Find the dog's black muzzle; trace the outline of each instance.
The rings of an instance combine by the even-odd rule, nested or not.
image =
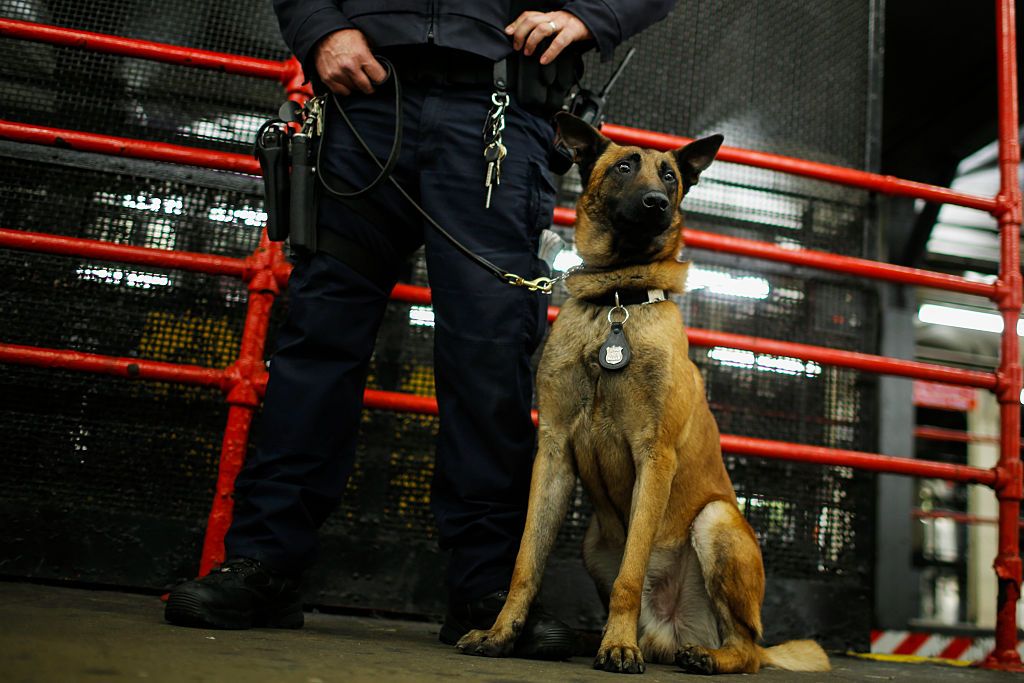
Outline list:
[[[662,213],[666,212],[669,206],[669,198],[665,193],[657,191],[650,191],[643,195],[642,200],[642,204],[644,211],[649,213],[653,212]]]
[[[618,207],[613,225],[618,233],[632,242],[639,242],[650,241],[668,229],[672,221],[673,216],[670,199],[665,193],[657,191],[649,191]]]

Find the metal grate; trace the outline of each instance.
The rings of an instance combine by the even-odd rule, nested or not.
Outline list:
[[[0,375],[0,451],[10,474],[3,487],[0,572],[158,587],[193,571],[212,491],[226,410],[213,390],[7,366]],[[633,41],[642,48],[612,97],[610,121],[685,135],[725,132],[727,144],[862,168],[868,137],[868,3],[682,2],[671,17]],[[0,341],[222,367],[235,358],[244,318],[246,287],[235,279],[1,250]],[[241,257],[254,249],[264,220],[257,183],[243,176],[0,143],[0,227]],[[0,116],[18,121],[246,152],[255,127],[283,98],[276,84],[0,38]],[[856,471],[729,456],[725,458],[746,515],[759,533],[774,597],[766,605],[765,622],[781,636],[816,636],[841,647],[867,637],[874,477]],[[428,505],[436,418],[369,410],[363,416],[358,464],[340,508],[324,527],[322,561],[309,577],[309,600],[435,614],[443,610],[438,554]],[[872,285],[791,267],[691,249],[693,290],[679,302],[691,326],[870,352],[876,351],[878,302]],[[704,375],[709,399],[723,432],[862,450],[875,450],[876,380],[856,372],[726,349],[691,349]],[[685,203],[690,228],[870,257],[875,236],[867,193],[729,164],[714,164]],[[269,3],[106,0],[93,3],[6,3],[5,16],[274,59],[285,58]],[[431,312],[421,307],[392,303],[370,368],[370,387],[426,395],[433,394]],[[587,516],[586,498],[580,492],[564,527],[548,578],[549,606],[593,627],[602,622],[577,559]],[[832,598],[850,596],[843,618],[800,622],[785,596],[816,594],[825,615]],[[600,85],[612,65],[591,60],[588,82]],[[410,280],[426,285],[425,267],[419,258]],[[573,201],[572,178],[563,183],[563,204]],[[274,308],[280,322],[287,302]]]

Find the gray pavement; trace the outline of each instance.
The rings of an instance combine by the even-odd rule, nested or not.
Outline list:
[[[437,624],[309,613],[303,630],[212,631],[174,627],[162,622],[162,602],[151,596],[0,581],[0,683],[148,682],[297,683],[485,682],[489,683],[608,682],[621,679],[615,674],[591,670],[589,658],[553,663],[511,659],[496,660],[460,655],[437,641]],[[889,664],[835,655],[830,674],[797,674],[767,668],[755,677],[719,676],[716,681],[746,680],[751,683],[837,681],[978,682],[1018,680],[1019,675],[924,664]],[[650,666],[637,683],[680,683],[708,678],[684,675],[672,666]]]

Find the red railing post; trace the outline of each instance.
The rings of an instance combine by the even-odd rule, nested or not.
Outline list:
[[[287,276],[288,266],[284,258],[281,244],[269,242],[264,232],[259,247],[248,260],[244,278],[248,284],[249,296],[238,360],[227,370],[224,384],[229,410],[218,467],[218,477],[201,556],[199,575],[204,576],[215,566],[224,561],[224,538],[232,521],[234,482],[246,458],[252,417],[265,390],[267,374],[264,362],[264,349],[274,300]]]
[[[300,63],[294,56],[284,62],[281,77],[281,83],[284,87],[287,98],[301,105],[308,99],[313,96],[312,87],[307,81]]]
[[[1021,565],[1019,542],[1019,520],[1022,491],[1020,448],[1020,399],[1022,384],[1017,328],[1022,302],[1020,263],[1021,196],[1018,179],[1020,159],[1018,124],[1015,8],[1013,0],[997,0],[996,7],[1000,194],[997,198],[999,209],[996,213],[1000,232],[1000,274],[995,297],[1004,322],[998,378],[997,395],[1000,406],[1000,457],[995,469],[997,476],[995,488],[999,504],[998,537],[999,551],[994,563],[998,585],[995,648],[980,665],[985,668],[1024,671],[1017,648],[1017,629],[1016,610],[1020,595]]]
[[[218,479],[202,551],[199,576],[203,576],[225,559],[224,539],[233,518],[233,497],[235,480],[244,463],[253,413],[264,393],[268,374],[263,361],[265,341],[269,330],[269,318],[274,299],[287,281],[291,268],[285,257],[281,243],[270,242],[264,229],[259,247],[250,259],[251,267],[244,276],[249,285],[249,298],[247,315],[239,357],[229,376],[236,379],[227,397],[230,407],[218,468]],[[293,57],[282,63],[280,79],[287,98],[301,105],[313,94],[298,60]]]

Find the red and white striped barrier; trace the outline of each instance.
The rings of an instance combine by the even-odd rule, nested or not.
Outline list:
[[[891,630],[871,630],[871,654],[944,659],[967,663],[981,660],[994,649],[994,637],[951,636],[931,633]],[[1024,640],[1018,644],[1018,652],[1024,657]]]

